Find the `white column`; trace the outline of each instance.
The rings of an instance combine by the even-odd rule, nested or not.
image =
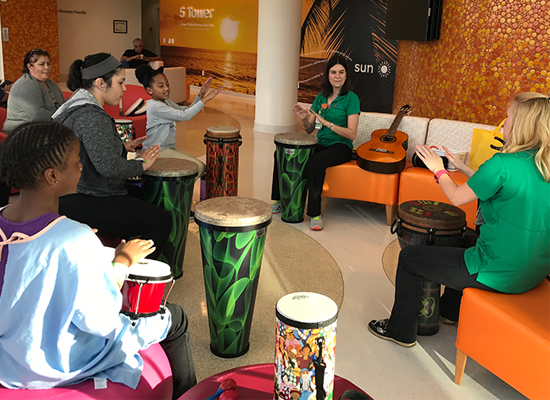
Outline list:
[[[254,130],[267,133],[295,132],[296,117],[291,108],[296,103],[299,71],[301,15],[302,5],[302,0],[259,0],[258,40],[256,84],[256,102]]]

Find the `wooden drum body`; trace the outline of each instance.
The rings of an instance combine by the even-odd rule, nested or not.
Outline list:
[[[462,247],[464,243],[464,237],[466,229],[466,213],[459,208],[449,204],[430,200],[415,200],[400,204],[396,221],[392,227],[392,233],[397,232],[399,243],[402,248],[409,245],[428,245],[450,247]],[[434,335],[439,329],[439,309],[440,285],[423,277],[422,282],[423,291],[418,324],[418,334],[424,336]]]
[[[192,161],[173,158],[158,158],[152,166],[142,174],[142,187],[144,192],[145,200],[166,210],[172,218],[172,228],[168,240],[159,259],[169,264],[172,269],[172,274],[176,280],[181,277],[184,257],[195,178],[198,172],[198,165]]]
[[[302,222],[304,218],[304,213],[307,190],[307,164],[317,142],[317,138],[311,135],[296,133],[282,133],[276,135],[274,139],[276,146],[276,157],[282,213],[281,218],[284,222],[297,223]]]
[[[227,196],[237,196],[238,192],[238,161],[239,147],[242,143],[242,139],[238,128],[227,126],[215,126],[208,128],[203,140],[207,147],[206,152],[206,198],[222,197]]]
[[[195,212],[195,222],[199,225],[199,229],[211,343],[210,348],[215,355],[228,358],[241,356],[248,351],[250,330],[262,259],[267,227],[271,222],[271,205],[259,200],[241,197],[219,197],[198,203]]]
[[[275,356],[275,382],[274,393],[277,399],[282,398],[293,398],[291,391],[300,388],[302,399],[333,399],[333,393],[336,335],[336,323],[338,311],[336,303],[328,297],[316,293],[300,292],[286,295],[279,300],[276,305],[277,327],[277,336]]]

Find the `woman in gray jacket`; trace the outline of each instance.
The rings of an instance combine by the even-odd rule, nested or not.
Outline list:
[[[23,64],[22,76],[15,82],[11,88],[7,108],[7,116],[2,129],[3,132],[8,134],[20,125],[29,122],[34,122],[49,121],[54,112],[63,104],[65,100],[61,89],[49,78],[51,71],[50,55],[45,49],[35,49],[26,53]]]

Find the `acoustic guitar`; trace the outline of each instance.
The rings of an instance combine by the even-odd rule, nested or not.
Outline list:
[[[371,140],[361,145],[357,150],[357,165],[361,168],[371,172],[386,174],[393,174],[401,172],[405,168],[406,160],[406,152],[408,145],[408,135],[402,131],[398,131],[397,128],[405,114],[410,113],[410,108],[408,104],[401,108],[389,129],[380,129],[373,132]]]

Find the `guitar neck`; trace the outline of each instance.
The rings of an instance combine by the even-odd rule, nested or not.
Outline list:
[[[407,111],[402,108],[398,113],[387,132],[384,136],[385,139],[391,139],[395,134],[400,123]]]

